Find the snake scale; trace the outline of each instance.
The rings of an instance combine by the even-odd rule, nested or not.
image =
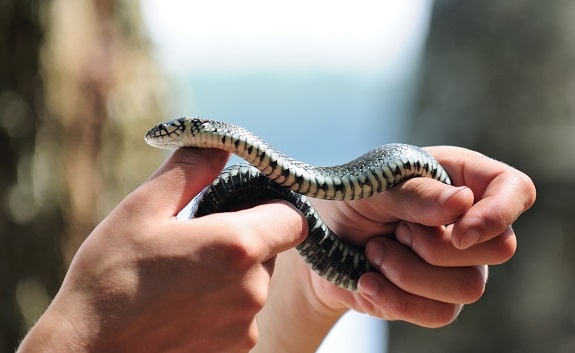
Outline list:
[[[192,117],[181,117],[155,126],[146,133],[145,140],[149,145],[160,148],[174,148],[189,147],[222,149],[235,154],[251,163],[231,166],[224,169],[218,178],[199,196],[191,217],[198,217],[212,213],[232,211],[254,202],[273,199],[285,199],[303,213],[308,222],[309,234],[296,248],[308,265],[323,278],[342,288],[355,291],[361,275],[371,269],[364,253],[364,249],[345,242],[329,229],[306,197],[343,201],[363,199],[386,190],[409,178],[416,177],[430,177],[450,185],[449,176],[439,163],[429,154],[419,147],[405,144],[389,144],[378,147],[350,162],[336,166],[326,167],[312,166],[289,157],[249,131],[232,124]]]

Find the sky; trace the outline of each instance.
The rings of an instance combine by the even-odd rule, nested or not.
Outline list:
[[[397,1],[375,0],[341,1],[326,0],[277,2],[266,0],[247,0],[241,1],[221,0],[201,1],[171,0],[142,0],[143,13],[161,61],[171,70],[233,71],[258,69],[289,70],[355,70],[365,73],[384,70],[392,72],[413,56],[413,52],[420,49],[426,34],[431,0],[407,0]]]

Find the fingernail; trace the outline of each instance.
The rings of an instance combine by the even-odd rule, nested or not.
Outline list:
[[[366,255],[369,261],[376,267],[380,267],[383,261],[384,256],[386,248],[384,244],[381,241],[375,240],[368,243],[366,247]]]
[[[459,248],[462,249],[466,249],[474,245],[479,241],[480,237],[480,233],[478,230],[474,229],[468,229],[463,235],[461,240],[459,244]]]
[[[406,223],[402,222],[400,222],[397,227],[396,230],[396,237],[400,243],[407,246],[411,246],[411,229]]]
[[[377,279],[370,275],[365,275],[360,278],[358,285],[358,288],[361,293],[368,296],[376,296],[379,292],[381,287],[380,283]]]
[[[451,187],[447,188],[440,192],[439,196],[437,199],[437,203],[442,206],[452,197],[461,191],[467,189],[467,186],[461,186],[457,187]]]

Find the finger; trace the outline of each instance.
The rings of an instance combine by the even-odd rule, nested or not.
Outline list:
[[[409,293],[402,290],[396,286],[380,274],[373,272],[367,272],[359,280],[359,289],[361,296],[372,305],[363,305],[364,309],[368,314],[388,320],[401,320],[425,327],[435,328],[447,325],[454,321],[460,312],[463,306],[460,304],[452,304],[434,300]]]
[[[452,267],[440,267],[431,265],[423,260],[408,248],[391,239],[385,238],[379,238],[371,241],[366,245],[366,256],[375,269],[395,285],[406,292],[419,296],[442,302],[462,304],[473,302],[480,298],[483,293],[487,278],[486,266]]]
[[[453,187],[429,178],[413,178],[391,189],[369,198],[361,200],[335,203],[331,201],[313,199],[312,201],[317,209],[323,208],[330,211],[321,213],[325,221],[332,226],[335,232],[342,235],[353,234],[353,240],[358,243],[362,243],[375,234],[386,234],[394,231],[395,222],[400,219],[423,224],[436,226],[451,223],[461,217],[473,205],[473,194],[468,187]],[[332,215],[337,215],[336,219]]]
[[[128,197],[126,203],[132,202],[132,207],[138,208],[144,216],[152,215],[156,217],[172,217],[176,215],[206,186],[217,176],[224,166],[229,156],[227,152],[214,149],[181,148],[176,150],[154,174]]]
[[[455,246],[461,249],[467,248],[477,243],[486,241],[502,233],[524,212],[532,206],[535,201],[536,193],[535,186],[529,177],[523,173],[505,164],[489,158],[477,152],[455,147],[436,147],[427,149],[446,169],[452,178],[455,185],[468,185],[473,191],[476,198],[476,203],[456,224],[453,231],[453,242]]]
[[[472,206],[474,199],[473,191],[465,186],[456,187],[444,184],[429,178],[413,178],[381,194],[382,198],[386,204],[393,205],[389,210],[395,219],[399,219],[431,226],[437,226],[452,223],[458,219]]]
[[[427,227],[417,224],[401,222],[396,229],[396,238],[404,245],[410,248],[428,263],[437,266],[473,266],[479,264],[495,265],[500,264],[510,259],[515,253],[517,246],[517,240],[512,228],[508,228],[502,233],[495,238],[466,249],[460,249],[455,247],[452,242],[451,232],[454,226],[442,227]]]
[[[532,195],[529,189],[533,186],[522,177],[507,171],[493,179],[479,200],[454,226],[452,239],[455,246],[461,249],[468,248],[478,243],[481,243],[492,239],[503,232],[510,227],[515,220],[524,212],[533,205],[535,198],[534,186]]]
[[[262,263],[271,259],[279,253],[295,247],[304,240],[308,232],[308,226],[306,218],[297,209],[287,202],[282,200],[277,200],[268,203],[243,210],[217,214],[213,214],[198,218],[189,221],[188,226],[196,232],[203,234],[210,234],[209,238],[195,241],[208,241],[214,247],[224,249],[218,255],[230,260],[236,260],[250,267],[255,262]],[[183,237],[189,236],[189,231],[184,226],[180,231]]]

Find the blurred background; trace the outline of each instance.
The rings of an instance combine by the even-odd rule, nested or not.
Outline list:
[[[386,324],[358,318],[367,326],[351,325],[369,333],[369,340],[343,330],[357,352],[428,352],[575,352],[575,246],[574,233],[575,163],[570,155],[575,149],[575,3],[567,1],[539,2],[534,0],[514,1],[412,0],[394,4],[360,1],[349,4],[323,1],[274,4],[263,1],[236,2],[88,0],[0,0],[0,276],[0,352],[11,352],[57,291],[76,248],[113,206],[152,172],[166,156],[164,152],[146,147],[141,137],[154,123],[180,115],[196,115],[237,123],[257,133],[287,153],[311,163],[330,164],[348,160],[377,145],[389,142],[407,142],[420,145],[451,144],[472,148],[527,172],[535,181],[538,191],[537,205],[514,225],[519,237],[519,250],[510,262],[492,268],[486,294],[477,304],[467,306],[457,321],[448,327],[432,330],[398,322]]]

